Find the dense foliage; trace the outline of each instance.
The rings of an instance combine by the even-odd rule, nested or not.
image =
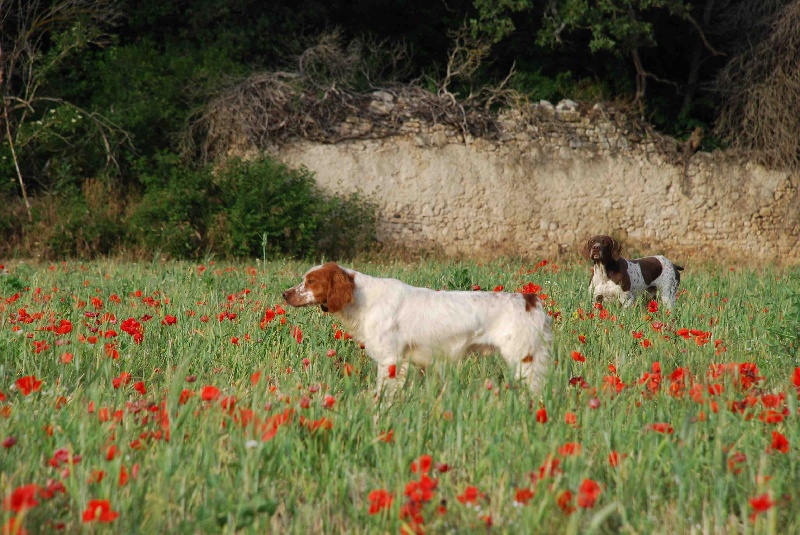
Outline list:
[[[183,155],[173,180],[195,181],[205,170],[179,150],[196,112],[253,73],[303,72],[316,78],[345,79],[353,89],[368,91],[389,82],[412,83],[461,99],[476,88],[499,83],[514,71],[506,86],[531,99],[613,100],[634,104],[644,118],[666,132],[682,138],[702,126],[705,148],[728,144],[750,151],[753,158],[774,165],[794,165],[798,160],[797,115],[782,109],[796,100],[797,0],[638,0],[586,2],[579,0],[527,0],[430,2],[426,0],[373,0],[353,2],[305,0],[261,2],[254,0],[167,0],[157,3],[133,0],[0,0],[0,90],[3,98],[0,116],[0,195],[5,201],[0,226],[14,230],[17,244],[39,242],[36,228],[50,225],[40,214],[43,197],[50,212],[56,204],[87,204],[86,181],[100,181],[122,206],[130,206],[140,198],[157,199],[159,185],[146,178],[163,171],[164,159]],[[323,54],[310,59],[302,54],[334,28],[353,61],[330,63]],[[196,254],[202,248],[187,229],[173,254]],[[80,239],[50,254],[81,254]],[[201,187],[181,211],[201,209]],[[772,133],[775,120],[761,121],[761,109],[780,119],[780,132]],[[118,225],[127,225],[123,209],[106,214]],[[235,245],[230,254],[254,254],[254,247]],[[777,64],[783,74],[773,82],[764,77]],[[108,243],[102,232],[84,242]],[[174,214],[160,226],[185,216]],[[67,228],[65,237],[82,230]],[[109,247],[88,248],[98,254]]]

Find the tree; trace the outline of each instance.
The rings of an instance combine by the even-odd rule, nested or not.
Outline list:
[[[42,87],[65,59],[89,46],[105,44],[107,37],[104,31],[121,17],[115,0],[0,0],[0,94],[2,98],[2,112],[0,116],[0,147],[6,146],[13,162],[14,170],[30,220],[32,216],[23,168],[25,153],[33,149],[37,143],[49,138],[62,141],[71,151],[70,138],[80,133],[78,123],[83,120],[90,122],[109,164],[114,161],[115,141],[111,138],[120,132],[111,122],[101,115],[85,111],[59,97],[41,94]]]
[[[584,30],[590,32],[589,48],[593,53],[602,50],[606,50],[618,55],[630,57],[636,72],[636,89],[634,103],[643,108],[648,79],[677,86],[674,81],[663,79],[647,69],[643,63],[640,51],[644,48],[657,46],[653,24],[644,17],[658,10],[666,10],[670,15],[686,20],[691,18],[689,3],[682,0],[599,0],[590,7],[587,0],[549,0],[545,13],[545,23],[539,34],[539,44],[555,46],[561,44],[565,31]]]

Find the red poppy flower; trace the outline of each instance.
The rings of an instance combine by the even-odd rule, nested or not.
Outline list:
[[[130,382],[131,378],[130,374],[126,372],[122,372],[119,377],[113,378],[112,382],[114,389],[118,389],[121,385],[126,385]]]
[[[95,521],[106,523],[112,522],[114,520],[119,516],[119,513],[111,510],[110,502],[106,499],[100,500],[90,500],[88,505],[82,516],[83,523],[87,523]]]
[[[47,500],[51,499],[56,493],[66,494],[66,489],[61,481],[59,481],[52,479],[48,479],[45,489],[40,489],[40,496]]]
[[[71,321],[64,319],[62,319],[57,329],[56,328],[56,333],[59,335],[67,334],[71,332],[73,328]]]
[[[569,490],[565,490],[558,495],[557,500],[557,504],[564,513],[568,515],[572,514],[577,508],[572,504],[573,493]]]
[[[426,474],[429,473],[432,463],[432,456],[424,454],[419,457],[419,459],[411,462],[411,471],[414,473]]]
[[[426,502],[433,498],[433,492],[438,485],[438,479],[431,478],[425,474],[422,474],[419,481],[410,481],[406,486],[404,493],[407,496],[413,501],[418,502]]]
[[[522,505],[526,505],[534,496],[534,492],[529,488],[517,488],[515,494],[515,503]]]
[[[666,434],[672,434],[674,430],[670,424],[666,423],[654,423],[649,425],[649,429],[659,433]]]
[[[541,290],[541,286],[538,285],[531,282],[529,282],[523,286],[520,293],[527,294],[538,294]]]
[[[293,326],[290,331],[291,334],[298,344],[302,343],[303,335],[302,330],[297,326]]]
[[[384,489],[377,489],[370,492],[368,496],[370,503],[369,514],[376,514],[384,509],[388,509],[391,507],[393,500],[393,495]]]
[[[536,422],[539,423],[546,423],[547,421],[547,413],[546,408],[542,407],[536,411]]]
[[[609,463],[612,467],[617,467],[619,464],[621,459],[625,457],[625,455],[621,455],[616,451],[612,451],[609,455],[608,457]]]
[[[563,457],[579,455],[581,452],[581,444],[573,442],[567,443],[560,447],[559,446],[558,453]]]
[[[648,310],[651,314],[652,313],[658,312],[658,305],[657,301],[653,300],[651,300],[648,304]]]
[[[176,325],[177,321],[177,320],[176,316],[172,315],[166,315],[164,319],[160,322],[164,325],[172,326],[170,325]]]
[[[767,511],[775,505],[775,502],[770,498],[769,494],[763,494],[763,495],[754,497],[749,500],[750,505],[753,510],[749,518],[751,522],[755,522],[757,515]]]
[[[183,389],[180,395],[179,400],[179,405],[183,405],[188,402],[188,401],[195,393],[192,391],[187,389]]]
[[[4,535],[27,535],[28,531],[23,527],[20,520],[15,517],[11,517],[7,522],[0,527],[0,532]]]
[[[587,358],[578,351],[572,351],[571,354],[571,358],[576,361],[579,362],[585,362]]]
[[[759,419],[765,423],[781,423],[784,419],[784,415],[781,413],[771,409],[759,414]]]
[[[120,327],[122,331],[128,334],[133,337],[134,343],[139,344],[143,339],[143,325],[134,318],[131,317],[123,321]]]
[[[33,392],[37,391],[41,388],[42,380],[37,380],[35,376],[25,376],[20,378],[16,380],[16,385],[20,392],[25,396],[27,396]]]
[[[769,452],[775,450],[784,453],[788,453],[790,444],[787,438],[781,433],[777,431],[772,431],[772,443],[771,448],[766,449]]]
[[[742,463],[746,462],[747,458],[745,454],[740,452],[735,452],[728,458],[727,463],[729,471],[734,474],[738,474],[743,470],[738,466]]]
[[[476,486],[467,486],[463,493],[456,498],[463,504],[476,504],[479,499],[484,496],[482,492],[481,494]]]
[[[261,329],[265,329],[268,324],[276,317],[276,312],[269,307],[265,312],[260,324]]]
[[[212,385],[204,386],[201,392],[201,399],[205,401],[211,401],[215,400],[219,397],[221,393],[220,389]]]
[[[578,498],[577,502],[579,507],[586,508],[593,508],[598,497],[602,491],[600,485],[596,482],[590,479],[584,479],[578,490]]]
[[[396,366],[395,364],[391,364],[388,368],[388,377],[391,378],[396,378]]]
[[[541,480],[547,477],[552,477],[562,472],[559,467],[561,462],[559,458],[550,456],[548,455],[543,464],[539,467],[538,472],[531,472],[529,475],[531,481],[535,483],[536,481]]]
[[[128,483],[129,479],[129,474],[128,470],[123,463],[120,467],[119,480],[118,485],[121,487],[125,486]]]
[[[115,457],[119,455],[119,448],[114,444],[113,444],[107,449],[106,454],[106,459],[109,461],[113,460]]]
[[[40,492],[40,486],[33,484],[28,484],[16,488],[3,502],[3,508],[8,511],[19,512],[23,510],[32,508],[38,505],[39,503],[35,496]]]

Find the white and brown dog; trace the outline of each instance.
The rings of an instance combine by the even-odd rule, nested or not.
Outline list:
[[[646,291],[651,298],[655,298],[657,291],[660,292],[662,302],[670,311],[674,306],[681,273],[684,268],[673,263],[664,256],[653,256],[630,260],[621,257],[622,246],[610,236],[598,235],[589,239],[582,249],[583,256],[593,261],[592,276],[589,288],[595,302],[602,303],[604,299],[618,298],[624,308],[633,305],[637,297]]]
[[[389,399],[405,375],[409,361],[424,367],[439,357],[459,359],[470,353],[496,349],[514,370],[514,376],[526,381],[533,395],[540,395],[551,359],[549,350],[551,343],[550,318],[535,294],[459,291],[439,291],[411,286],[395,279],[374,277],[330,263],[309,269],[298,285],[285,291],[283,297],[289,305],[297,307],[316,305],[336,316],[355,337],[363,342],[367,353],[378,365],[377,394],[384,393]]]

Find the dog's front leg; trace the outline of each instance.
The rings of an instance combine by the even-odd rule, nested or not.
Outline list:
[[[375,399],[377,403],[383,401],[389,405],[393,402],[397,389],[405,383],[408,369],[408,361],[401,364],[389,363],[378,363],[378,374],[375,395]]]
[[[627,292],[621,292],[619,297],[621,305],[625,308],[631,307],[635,302],[635,297],[633,293],[629,291]]]
[[[406,372],[402,365],[402,354],[401,347],[395,347],[395,344],[387,344],[386,341],[392,337],[383,337],[383,343],[379,344],[370,343],[366,345],[367,353],[376,363],[378,369],[375,396],[376,403],[380,403],[383,398],[390,404],[401,380],[404,379]]]

